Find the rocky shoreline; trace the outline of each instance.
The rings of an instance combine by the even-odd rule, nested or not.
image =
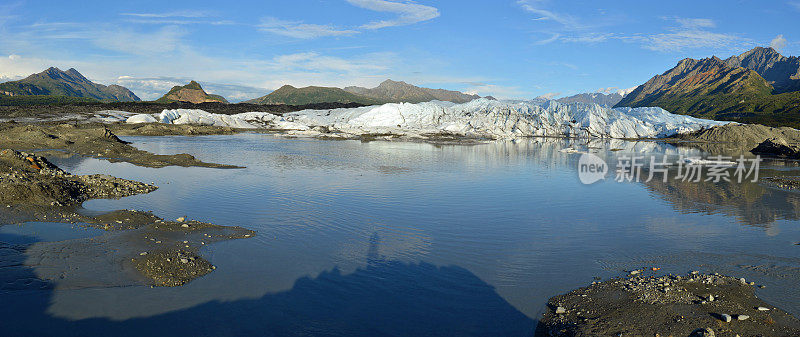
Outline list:
[[[716,274],[702,274],[696,271],[685,275],[644,275],[652,270],[639,269],[631,272],[629,276],[600,282],[551,298],[537,328],[536,336],[743,336],[800,336],[800,320],[780,309],[763,302],[755,296],[754,289],[757,285],[744,279]]]
[[[40,154],[58,151],[58,155],[78,155],[103,159],[114,162],[124,161],[144,167],[193,166],[220,168],[236,168],[236,166],[201,162],[189,154],[159,155],[140,150],[121,140],[104,125],[89,124],[25,125],[6,123],[0,126],[0,166],[0,205],[4,210],[0,216],[0,223],[5,224],[35,221],[64,223],[97,228],[112,232],[121,232],[106,244],[118,252],[109,262],[119,266],[112,270],[135,270],[141,275],[135,283],[156,286],[179,286],[211,272],[216,268],[198,253],[204,245],[225,240],[249,238],[257,234],[253,231],[239,227],[221,226],[199,221],[180,219],[168,222],[146,211],[122,210],[95,216],[82,215],[80,204],[86,200],[105,198],[113,199],[154,192],[157,186],[100,174],[86,175],[72,175],[51,163]],[[151,126],[115,125],[115,129],[127,135],[146,134],[172,135],[223,134],[237,132],[226,128],[163,125]],[[78,256],[95,254],[81,248],[72,254]],[[60,275],[59,282],[69,282],[69,278]],[[69,244],[82,248],[80,240]],[[106,249],[91,244],[92,249]],[[69,260],[71,256],[62,256],[61,259]],[[23,149],[37,153],[18,151]]]

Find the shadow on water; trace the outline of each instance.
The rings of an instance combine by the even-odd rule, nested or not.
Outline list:
[[[220,336],[248,335],[379,336],[434,336],[438,335],[497,336],[533,336],[536,322],[520,312],[498,295],[493,288],[465,269],[455,266],[437,266],[423,262],[411,263],[385,260],[376,253],[380,238],[373,234],[367,265],[350,274],[342,274],[337,267],[313,277],[298,278],[291,290],[265,295],[261,298],[222,302],[216,301],[177,311],[150,317],[116,321],[105,319],[90,319],[70,321],[50,316],[47,312],[53,289],[52,284],[37,280],[31,268],[21,265],[25,258],[23,246],[5,243],[9,237],[0,238],[0,245],[3,287],[0,294],[0,336],[64,335],[197,335]],[[8,286],[20,280],[29,285],[18,287]],[[14,268],[13,276],[6,272]]]

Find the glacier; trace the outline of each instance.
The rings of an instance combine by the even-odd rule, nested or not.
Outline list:
[[[168,109],[153,115],[135,115],[127,118],[126,123],[141,123],[194,124],[246,128],[284,130],[287,134],[313,136],[321,135],[347,138],[370,134],[378,134],[425,138],[440,135],[501,139],[540,136],[588,138],[660,138],[699,130],[729,123],[673,114],[658,107],[636,108],[606,108],[596,104],[566,103],[542,99],[523,101],[478,99],[464,104],[436,101],[420,103],[395,103],[373,106],[324,110],[305,110],[278,115],[267,112],[249,112],[230,115],[216,114],[194,109]]]

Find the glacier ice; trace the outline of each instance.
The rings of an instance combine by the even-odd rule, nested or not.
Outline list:
[[[250,112],[231,115],[214,114],[201,110],[179,109],[167,110],[155,115],[137,115],[127,118],[128,123],[155,122],[178,124],[194,124],[248,128],[263,128],[287,130],[294,134],[314,136],[323,132],[341,135],[388,134],[418,137],[443,134],[502,139],[536,136],[565,136],[583,138],[659,138],[698,130],[727,123],[673,114],[661,108],[622,108],[610,109],[594,104],[571,103],[565,104],[550,100],[514,101],[503,101],[479,99],[467,103],[459,104],[436,101],[415,104],[407,103],[395,103],[373,106],[324,110],[304,110],[285,114],[280,116],[266,112]]]

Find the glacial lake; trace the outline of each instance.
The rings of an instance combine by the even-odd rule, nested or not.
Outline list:
[[[765,287],[756,291],[760,298],[800,316],[800,194],[749,182],[685,182],[681,181],[615,182],[613,168],[606,179],[588,186],[580,182],[577,169],[580,154],[560,151],[569,147],[594,153],[614,166],[621,156],[740,154],[736,150],[714,147],[703,150],[650,142],[586,141],[541,138],[473,145],[439,145],[409,142],[371,142],[281,138],[261,133],[226,136],[168,137],[123,137],[141,149],[162,154],[190,153],[203,161],[239,165],[243,170],[171,167],[155,169],[85,158],[52,158],[54,163],[75,174],[101,173],[158,184],[157,192],[115,200],[94,200],[83,203],[87,213],[125,209],[149,210],[168,220],[183,216],[216,224],[242,226],[259,232],[255,238],[214,243],[202,252],[218,269],[182,287],[164,288],[124,284],[113,278],[67,285],[37,280],[38,266],[25,258],[25,249],[32,241],[79,240],[108,233],[45,223],[0,226],[0,267],[31,268],[27,278],[5,276],[0,294],[0,331],[24,331],[65,336],[104,333],[116,335],[316,335],[335,336],[424,335],[531,336],[548,298],[638,268],[661,268],[657,273],[717,272],[745,278]],[[761,175],[800,175],[796,162],[767,161],[761,164]]]

